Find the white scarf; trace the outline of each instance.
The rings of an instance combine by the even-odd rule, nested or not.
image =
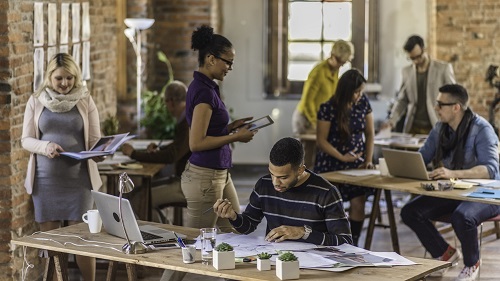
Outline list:
[[[89,92],[86,86],[83,86],[78,88],[74,88],[67,94],[60,94],[49,88],[45,88],[40,94],[38,98],[41,103],[48,109],[52,112],[58,113],[67,112],[71,110],[80,100],[89,96]]]

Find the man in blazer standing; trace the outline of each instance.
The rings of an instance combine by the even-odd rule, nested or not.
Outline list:
[[[448,63],[431,59],[426,51],[423,39],[419,35],[410,36],[404,46],[405,51],[412,64],[405,67],[402,71],[402,84],[388,119],[382,127],[390,126],[394,128],[397,122],[406,114],[403,130],[404,133],[419,134],[428,134],[438,119],[435,111],[434,106],[440,87],[446,84],[454,84],[456,83],[452,66]]]

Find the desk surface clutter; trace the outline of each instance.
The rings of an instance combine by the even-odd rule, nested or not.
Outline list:
[[[125,243],[124,239],[111,236],[104,232],[93,234],[89,233],[87,224],[78,224],[73,226],[13,239],[12,243],[19,246],[25,246],[38,249],[45,249],[60,252],[94,257],[107,260],[187,272],[204,275],[237,280],[279,280],[276,276],[274,270],[268,271],[258,271],[255,264],[247,262],[237,263],[235,270],[216,270],[212,265],[202,265],[199,250],[196,254],[196,262],[192,264],[183,264],[181,250],[177,248],[163,249],[143,254],[128,255],[121,252],[121,247]],[[407,258],[411,261],[418,264],[409,266],[381,267],[359,267],[341,272],[335,272],[307,269],[300,269],[300,279],[315,280],[332,280],[332,276],[337,280],[357,280],[361,281],[388,280],[419,280],[431,272],[449,266],[449,263],[441,262],[431,259]],[[200,234],[198,229],[169,225],[158,225],[193,238]]]

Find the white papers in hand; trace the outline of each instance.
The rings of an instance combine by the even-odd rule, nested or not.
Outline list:
[[[374,138],[377,139],[387,139],[392,137],[391,128],[390,126],[387,127],[382,129],[376,134]]]

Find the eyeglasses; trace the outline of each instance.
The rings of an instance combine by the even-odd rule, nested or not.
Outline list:
[[[227,64],[229,68],[231,68],[234,62],[223,58],[215,55],[213,55],[214,57],[221,60]]]
[[[436,101],[435,104],[439,109],[442,109],[443,106],[452,106],[456,104],[457,104],[457,102],[447,103],[442,102],[440,101]]]
[[[420,60],[424,54],[424,51],[422,51],[422,53],[418,55],[414,56],[410,56],[406,58],[410,61],[413,61]]]

